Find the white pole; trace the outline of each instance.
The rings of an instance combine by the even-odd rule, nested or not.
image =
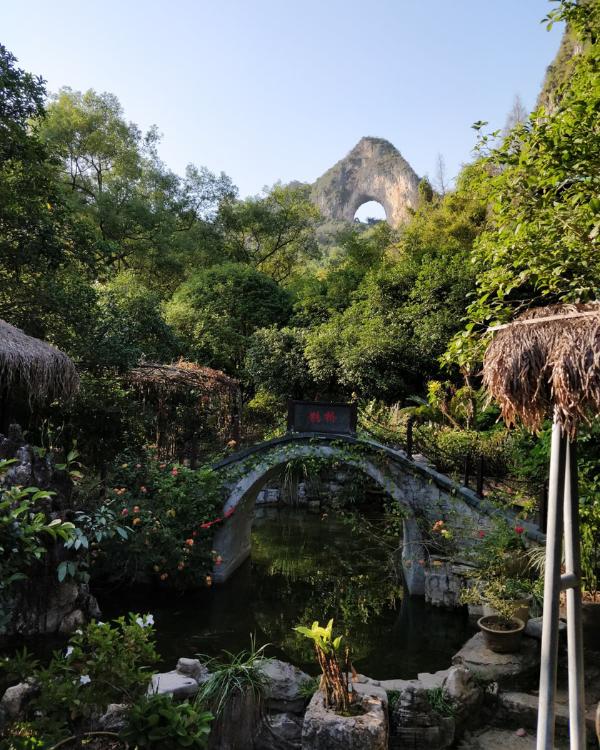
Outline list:
[[[539,693],[537,739],[536,750],[554,750],[555,704],[558,651],[559,619],[560,574],[563,527],[563,504],[565,477],[566,440],[555,414],[552,431],[549,484],[545,574]]]
[[[576,445],[567,441],[566,456],[564,506],[565,556],[566,575],[572,580],[572,585],[566,589],[567,609],[569,710],[569,733],[571,750],[585,750],[586,742],[583,647],[583,641],[581,611],[581,571],[576,451]]]

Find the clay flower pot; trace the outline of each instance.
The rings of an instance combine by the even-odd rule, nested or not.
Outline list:
[[[523,633],[526,624],[520,619],[515,617],[508,620],[500,615],[488,615],[480,618],[477,623],[483,635],[484,641],[487,648],[496,653],[513,653],[519,650]]]

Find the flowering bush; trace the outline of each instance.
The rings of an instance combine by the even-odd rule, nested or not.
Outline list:
[[[121,459],[112,473],[109,497],[119,503],[121,520],[132,530],[127,543],[109,545],[105,548],[106,560],[130,581],[155,579],[181,589],[210,584],[213,565],[222,562],[212,549],[212,537],[216,526],[226,519],[221,513],[223,501],[219,477],[209,468],[192,469],[159,461],[151,457]],[[116,559],[120,565],[113,565]]]

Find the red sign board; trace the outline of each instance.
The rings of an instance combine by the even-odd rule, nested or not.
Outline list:
[[[357,414],[356,404],[300,401],[288,401],[288,431],[303,432],[347,434],[352,435],[356,434]]]

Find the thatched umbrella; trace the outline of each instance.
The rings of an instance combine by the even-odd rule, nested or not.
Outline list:
[[[496,327],[494,337],[485,354],[483,376],[484,385],[500,405],[504,419],[511,425],[520,419],[531,431],[538,432],[547,417],[553,416],[546,553],[544,603],[537,742],[538,750],[554,749],[554,730],[560,591],[567,591],[567,619],[569,678],[570,741],[572,750],[584,750],[586,745],[582,631],[581,624],[581,580],[579,518],[575,440],[580,422],[589,421],[600,413],[600,303],[583,304],[552,306],[530,310],[509,324]],[[561,576],[561,550],[564,535],[566,573]]]
[[[31,403],[42,402],[51,398],[67,398],[74,394],[79,386],[79,378],[74,364],[68,356],[48,343],[27,335],[19,329],[0,319],[0,394],[5,394],[13,387],[23,388]]]

